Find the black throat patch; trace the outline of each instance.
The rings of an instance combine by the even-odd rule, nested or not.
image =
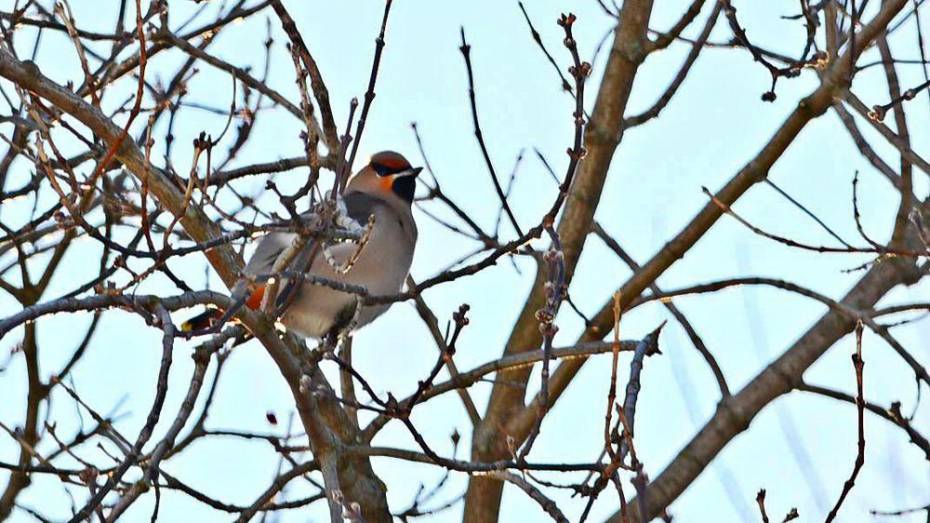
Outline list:
[[[404,176],[393,180],[392,189],[395,194],[408,203],[413,203],[416,185],[416,180],[414,176]]]

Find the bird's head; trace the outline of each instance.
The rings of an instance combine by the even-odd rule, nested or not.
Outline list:
[[[404,156],[394,151],[383,151],[373,155],[369,163],[356,174],[348,183],[347,190],[352,191],[361,191],[386,200],[398,199],[408,206],[413,202],[415,190],[416,178],[422,169],[421,167],[412,167]]]

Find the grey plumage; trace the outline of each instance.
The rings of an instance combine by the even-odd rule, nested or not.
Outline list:
[[[315,251],[311,242],[292,261],[290,269],[300,271],[309,264],[308,274],[364,287],[373,295],[393,294],[401,290],[412,262],[417,235],[417,229],[408,203],[354,189],[350,186],[343,199],[349,216],[364,226],[370,217],[374,216],[374,224],[368,241],[350,270],[344,273],[339,273],[319,251],[309,260],[310,253]],[[302,336],[320,338],[345,328],[354,315],[357,297],[353,294],[306,282],[297,283],[294,296],[281,318],[285,326]],[[296,237],[295,233],[269,233],[260,240],[244,271],[246,275],[253,277],[271,272],[276,262],[288,249]],[[353,256],[359,247],[353,243],[336,243],[327,247],[328,257],[337,264],[342,265]],[[389,304],[362,307],[356,320],[356,327],[364,326],[386,311]],[[282,293],[287,286],[281,285]]]
[[[369,323],[389,308],[389,304],[356,307],[359,296],[292,276],[299,273],[366,289],[372,295],[389,295],[401,290],[412,262],[418,232],[410,209],[415,197],[416,179],[422,168],[413,168],[402,155],[393,151],[382,151],[373,155],[368,164],[349,180],[343,196],[347,217],[362,225],[368,224],[370,216],[374,220],[363,249],[354,243],[314,244],[313,240],[292,257],[290,248],[298,238],[296,233],[280,232],[269,233],[260,239],[239,280],[231,291],[234,300],[251,308],[265,307],[271,302],[284,325],[294,332],[305,337],[321,338],[343,332],[354,317],[356,329]],[[228,322],[237,309],[225,311],[208,310],[184,322],[182,329],[189,332],[206,329],[217,321]],[[265,279],[282,270],[291,275],[278,285],[277,297],[264,292]],[[288,267],[275,267],[284,261],[284,255],[288,260]],[[315,215],[305,216],[311,226]]]

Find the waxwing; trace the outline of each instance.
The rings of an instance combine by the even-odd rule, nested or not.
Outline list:
[[[352,242],[329,244],[325,253],[314,247],[312,239],[293,259],[289,270],[300,270],[309,266],[307,274],[342,283],[363,287],[373,295],[393,294],[401,290],[410,269],[417,238],[417,230],[411,211],[417,176],[422,168],[413,168],[400,153],[384,150],[372,156],[370,162],[348,181],[343,199],[348,216],[364,227],[373,216],[373,225],[366,244],[360,251],[358,245]],[[386,311],[391,304],[367,305],[356,309],[358,295],[303,281],[286,281],[279,285],[277,302],[287,304],[280,320],[289,330],[302,336],[320,339],[329,335],[335,335],[348,328],[359,328],[369,323]],[[274,232],[262,237],[243,271],[250,278],[271,273],[276,262],[292,244],[296,233]],[[192,330],[204,328],[221,315],[215,311],[207,311],[184,323],[181,329]],[[249,288],[246,305],[254,309],[270,298],[264,296],[265,284],[257,283]],[[349,271],[340,270],[354,257]]]

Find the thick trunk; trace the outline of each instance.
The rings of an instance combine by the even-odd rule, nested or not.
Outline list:
[[[593,110],[584,135],[584,144],[587,154],[582,162],[570,191],[558,228],[565,259],[566,283],[570,282],[584,246],[604,186],[611,161],[622,134],[623,117],[636,73],[644,57],[647,43],[646,32],[653,4],[651,0],[625,1]],[[512,415],[524,408],[525,387],[530,371],[528,367],[504,372],[495,383],[485,417],[477,429],[473,440],[472,459],[479,461],[491,461],[507,457],[506,436],[500,432]],[[535,314],[544,304],[544,274],[538,273],[531,292],[508,341],[506,354],[538,347],[542,340]],[[465,504],[465,522],[491,522],[497,520],[503,483],[498,480],[475,476],[470,479]]]

